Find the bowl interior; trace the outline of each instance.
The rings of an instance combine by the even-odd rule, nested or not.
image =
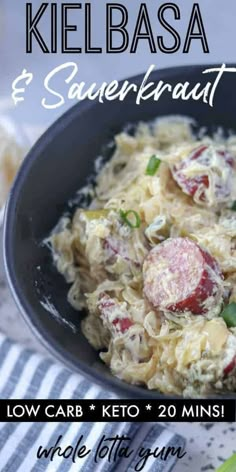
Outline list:
[[[195,118],[200,124],[205,126],[220,125],[227,129],[236,127],[235,117],[236,99],[233,74],[225,74],[217,88],[213,108],[199,100],[173,100],[170,93],[164,93],[158,102],[151,100],[143,101],[141,105],[136,105],[134,95],[130,95],[122,102],[114,101],[101,104],[97,102],[84,102],[77,105],[56,122],[33,147],[20,170],[10,195],[6,211],[4,243],[5,247],[5,256],[8,278],[14,296],[22,312],[34,331],[70,368],[82,371],[91,378],[114,390],[121,395],[127,396],[162,397],[156,392],[151,392],[139,387],[128,385],[113,377],[99,359],[98,355],[88,343],[80,331],[80,322],[85,313],[77,313],[67,302],[68,285],[53,267],[49,251],[41,243],[55,225],[62,213],[66,209],[68,200],[74,196],[76,191],[84,185],[88,177],[93,171],[95,158],[100,155],[102,147],[111,141],[112,137],[128,123],[135,123],[141,120],[150,120],[163,115],[183,115]],[[198,66],[163,70],[153,74],[151,78],[155,83],[160,79],[172,84],[188,81],[192,86],[199,82],[204,86],[208,80],[214,80],[216,75],[202,75],[203,67]],[[137,85],[142,82],[143,76],[134,78]]]

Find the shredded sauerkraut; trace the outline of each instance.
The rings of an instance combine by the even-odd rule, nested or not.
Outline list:
[[[72,218],[64,217],[49,238],[56,266],[71,286],[67,297],[76,310],[87,309],[88,315],[82,322],[83,333],[94,348],[100,351],[100,357],[110,368],[113,374],[127,382],[142,385],[170,394],[178,394],[191,397],[227,390],[236,391],[236,376],[234,360],[236,355],[236,329],[227,327],[226,323],[220,315],[225,304],[236,300],[236,214],[232,208],[236,197],[235,159],[236,155],[236,136],[226,138],[220,133],[214,137],[194,135],[191,120],[175,117],[169,117],[150,124],[140,123],[133,137],[124,131],[115,137],[116,149],[111,159],[99,172],[93,192],[91,204],[86,209],[78,208]],[[170,240],[174,245],[177,237],[195,242],[200,265],[189,285],[194,285],[194,280],[202,270],[201,295],[208,276],[214,290],[206,296],[198,314],[191,308],[182,309],[175,308],[161,309],[153,303],[155,292],[149,297],[148,288],[144,294],[145,273],[143,269],[145,261],[152,250]],[[168,301],[176,284],[180,283],[180,293],[183,283],[175,272],[175,284],[170,280],[163,281],[163,293],[168,292]],[[147,175],[147,168],[150,158],[153,154],[162,162],[154,175]],[[171,280],[171,267],[163,267],[163,278],[167,272]],[[193,264],[194,253],[186,262]],[[208,273],[204,264],[208,264]]]

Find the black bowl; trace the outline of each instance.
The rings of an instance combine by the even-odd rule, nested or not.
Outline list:
[[[82,102],[71,109],[49,128],[31,150],[25,160],[18,174],[10,194],[6,210],[4,236],[5,264],[9,283],[15,299],[24,317],[41,342],[71,369],[81,372],[93,381],[102,384],[104,388],[113,390],[119,395],[132,398],[137,397],[160,398],[164,395],[137,386],[129,385],[112,376],[107,367],[99,360],[99,356],[87,342],[80,330],[80,321],[84,314],[74,311],[67,301],[67,292],[69,287],[53,267],[49,251],[41,243],[55,225],[62,213],[67,207],[68,200],[72,198],[77,190],[83,186],[94,168],[94,159],[100,154],[101,150],[125,124],[149,120],[161,115],[178,114],[194,117],[200,124],[209,127],[221,125],[226,128],[235,128],[236,95],[234,91],[235,80],[234,75],[227,73],[222,79],[218,87],[213,108],[199,101],[174,100],[166,92],[158,102],[148,100],[136,106],[134,96],[128,96],[124,102],[115,101],[102,103],[88,101]],[[209,80],[213,80],[214,74],[202,76],[202,70],[210,66],[194,66],[168,69],[153,73],[151,78],[155,82],[161,79],[171,84],[187,81],[192,85],[198,82],[205,83]],[[43,302],[48,299],[54,308],[50,313]],[[131,80],[139,84],[143,81],[143,75]]]

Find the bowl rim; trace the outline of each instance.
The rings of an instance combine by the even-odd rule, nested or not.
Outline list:
[[[10,243],[12,231],[14,227],[14,222],[15,208],[17,204],[18,196],[21,192],[22,184],[42,149],[50,143],[62,128],[69,126],[77,114],[81,114],[93,107],[96,102],[87,100],[77,103],[60,116],[42,135],[29,151],[26,156],[16,176],[8,197],[5,208],[3,231],[3,247],[4,263],[7,281],[16,304],[22,316],[39,342],[58,360],[73,372],[78,372],[92,382],[106,388],[123,398],[170,399],[184,398],[182,396],[165,394],[155,390],[151,390],[135,385],[127,383],[114,376],[105,377],[103,373],[95,367],[86,364],[78,358],[78,363],[75,364],[73,357],[68,351],[65,358],[65,350],[47,330],[39,330],[36,326],[31,311],[34,311],[30,305],[25,294],[20,288],[14,269],[14,260]],[[181,72],[185,75],[189,73],[193,74],[195,70],[200,70],[204,68],[219,66],[213,63],[211,64],[198,64],[194,65],[170,67],[156,70],[151,75],[154,80],[160,79],[160,75],[166,79]],[[139,74],[122,80],[118,83],[122,84],[126,80],[141,82],[143,78],[143,74]],[[236,398],[236,394],[227,393],[226,395],[210,395],[206,398]]]
[[[5,209],[6,204],[4,203],[2,207],[0,209],[0,229],[1,229],[4,223],[4,219]]]

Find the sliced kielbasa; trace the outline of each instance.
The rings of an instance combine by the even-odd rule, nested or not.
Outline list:
[[[144,287],[144,292],[147,298],[152,304],[156,308],[162,311],[181,312],[190,312],[193,314],[203,314],[216,303],[214,298],[222,292],[222,276],[218,265],[215,259],[206,251],[193,241],[187,238],[169,238],[151,250],[144,263],[143,269]]]
[[[236,356],[234,356],[230,363],[225,367],[224,371],[224,375],[226,376],[228,375],[235,369],[236,365]]]
[[[231,179],[232,169],[234,165],[234,159],[227,150],[218,150],[206,145],[202,145],[194,150],[186,157],[173,167],[172,172],[172,176],[184,193],[193,197],[194,198],[197,193],[200,201],[208,203],[207,190],[210,186],[209,175],[209,168],[215,177],[214,180],[214,184],[212,189],[215,201],[221,202],[230,197],[231,189]],[[196,164],[199,168],[199,170],[194,170],[193,175],[188,175],[189,169]],[[222,171],[225,170],[225,172],[219,173],[215,166],[215,160],[218,159],[218,164]]]
[[[124,310],[120,308],[119,303],[111,298],[110,296],[105,293],[101,295],[98,305],[101,315],[105,322],[113,326],[117,332],[123,333],[129,329],[133,324],[132,320],[128,317],[128,313],[124,312]]]
[[[135,260],[135,255],[134,255],[132,250],[132,246],[129,245],[128,242],[118,238],[112,236],[108,236],[104,241],[104,248],[107,252],[108,257],[113,258],[119,256],[124,260],[131,264],[134,264],[136,267],[140,267],[140,263]]]

